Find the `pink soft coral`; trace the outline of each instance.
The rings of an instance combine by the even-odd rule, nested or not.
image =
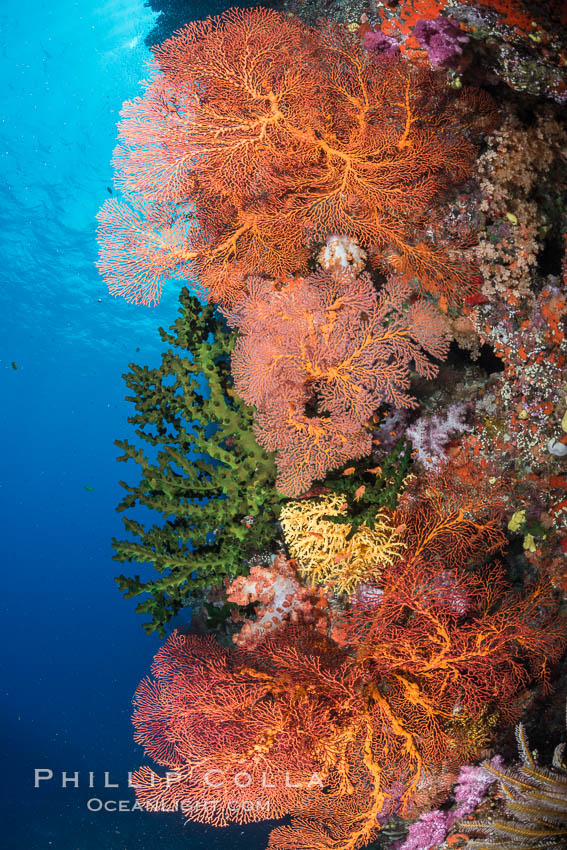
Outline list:
[[[318,624],[326,622],[321,612],[327,606],[323,592],[311,588],[303,587],[299,582],[293,562],[286,559],[283,554],[278,554],[268,568],[258,565],[252,566],[249,576],[238,576],[228,588],[228,601],[242,606],[257,603],[255,607],[256,619],[245,621],[239,633],[233,635],[233,640],[237,645],[252,649],[265,638],[278,632],[288,623],[293,622],[314,623]]]

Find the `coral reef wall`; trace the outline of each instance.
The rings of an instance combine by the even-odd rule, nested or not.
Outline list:
[[[144,576],[118,577],[118,585],[163,636],[173,616],[185,626],[170,633],[135,696],[134,735],[158,770],[146,764],[135,773],[138,799],[147,810],[179,810],[187,819],[219,826],[290,817],[271,831],[269,848],[333,849],[561,846],[565,833],[564,769],[559,749],[548,771],[531,754],[526,734],[541,711],[555,729],[565,697],[567,562],[567,245],[566,17],[561,3],[536,4],[519,0],[426,0],[290,2],[280,8],[238,8],[186,25],[157,46],[140,95],[123,104],[114,159],[116,194],[99,211],[99,268],[111,294],[145,308],[157,302],[164,287],[180,289],[180,317],[161,337],[166,350],[157,369],[131,364],[126,380],[138,441],[117,443],[139,472],[120,505],[129,539],[114,542],[117,561],[145,564]],[[517,729],[523,765],[513,764],[513,728]],[[136,519],[139,506],[150,510],[154,523]]]

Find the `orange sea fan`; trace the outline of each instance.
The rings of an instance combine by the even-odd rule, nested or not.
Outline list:
[[[232,9],[219,17],[191,24],[154,50],[158,69],[145,85],[144,96],[125,103],[119,128],[120,146],[115,155],[116,184],[128,197],[150,203],[191,204],[199,223],[184,257],[214,300],[225,303],[236,295],[230,284],[232,263],[244,264],[249,272],[276,276],[306,272],[309,248],[334,232],[359,240],[360,245],[392,257],[393,266],[409,279],[417,276],[421,287],[456,302],[474,286],[468,265],[457,255],[449,254],[443,239],[427,236],[435,208],[450,187],[468,177],[476,154],[466,96],[449,91],[434,73],[398,59],[375,64],[351,35],[335,25],[310,30],[294,18],[264,9]],[[127,264],[121,255],[108,255],[100,269],[110,282],[129,273]],[[124,292],[132,291],[141,278],[136,275]],[[145,301],[143,285],[136,300]],[[125,268],[112,271],[112,263]]]

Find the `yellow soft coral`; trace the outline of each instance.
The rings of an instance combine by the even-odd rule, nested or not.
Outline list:
[[[323,517],[345,515],[348,506],[340,495],[332,494],[316,500],[305,500],[287,503],[281,510],[280,520],[291,556],[297,560],[300,573],[305,580],[314,585],[320,585],[339,593],[352,593],[359,584],[377,579],[383,567],[399,558],[405,546],[387,511],[381,509],[377,513],[374,529],[362,524],[350,540],[346,539],[351,529],[350,523],[336,523]]]

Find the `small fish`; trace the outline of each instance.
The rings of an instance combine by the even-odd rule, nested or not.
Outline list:
[[[376,466],[376,467],[368,469],[367,471],[370,473],[377,475],[380,475],[382,472],[382,470],[380,466]]]
[[[113,191],[111,187],[107,186],[106,188],[107,188],[108,193],[112,195],[113,193]]]
[[[355,471],[355,467],[349,467],[342,472],[343,476],[348,476],[352,475]]]
[[[324,540],[324,536],[322,534],[315,532],[310,532],[310,536],[312,536],[318,539],[323,540]]]
[[[12,361],[11,365],[13,370],[18,370],[18,365],[16,361]]]
[[[359,486],[355,492],[354,497],[356,501],[360,500],[364,494],[366,489],[366,487],[363,483],[363,485]]]
[[[88,485],[84,485],[84,489],[89,492],[93,492],[94,491],[94,487]]]

